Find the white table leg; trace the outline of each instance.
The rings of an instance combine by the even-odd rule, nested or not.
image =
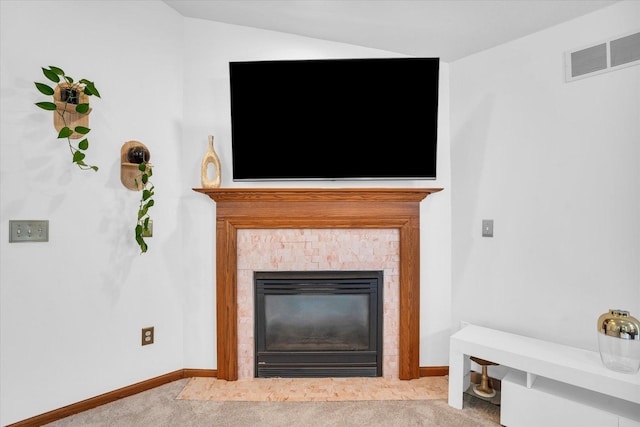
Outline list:
[[[470,384],[470,361],[469,356],[456,349],[452,342],[450,346],[449,377],[448,402],[450,406],[459,409],[463,409],[463,394]]]

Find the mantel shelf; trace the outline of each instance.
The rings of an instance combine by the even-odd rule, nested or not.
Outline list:
[[[375,201],[379,202],[390,201],[420,201],[430,194],[441,191],[443,188],[339,188],[333,189],[323,188],[204,188],[194,188],[193,190],[207,195],[217,202],[228,201],[318,201]]]

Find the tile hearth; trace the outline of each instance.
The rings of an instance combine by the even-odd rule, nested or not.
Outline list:
[[[383,378],[259,378],[230,381],[199,377],[191,378],[177,398],[181,400],[249,401],[352,401],[375,400],[419,400],[448,399],[448,376],[426,377],[410,380]]]

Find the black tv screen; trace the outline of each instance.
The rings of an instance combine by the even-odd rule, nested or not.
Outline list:
[[[233,181],[324,180],[345,180],[436,179],[439,58],[377,58],[369,59],[289,60],[230,62],[230,79]]]

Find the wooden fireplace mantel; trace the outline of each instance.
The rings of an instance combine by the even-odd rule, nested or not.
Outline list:
[[[337,189],[313,188],[194,188],[193,190],[207,195],[216,202],[216,262],[217,374],[218,379],[238,380],[237,287],[237,229],[289,229],[360,228],[399,229],[400,239],[399,294],[400,302],[399,337],[399,379],[419,379],[420,268],[419,261],[419,203],[429,195],[443,188],[341,188]]]

